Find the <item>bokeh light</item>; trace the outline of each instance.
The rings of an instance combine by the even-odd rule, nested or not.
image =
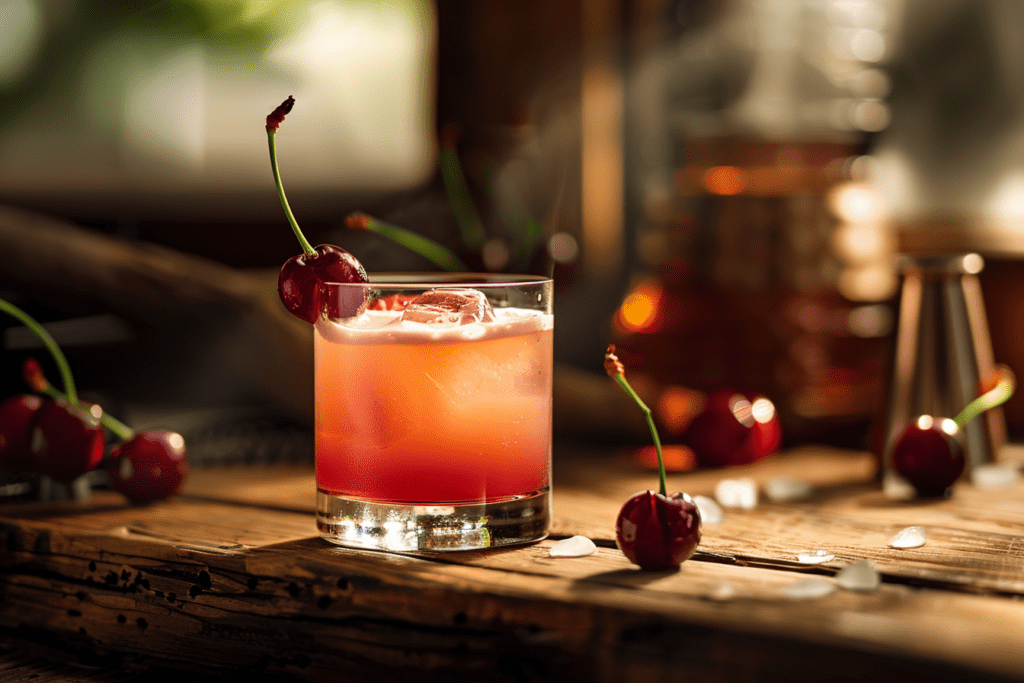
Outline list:
[[[615,328],[621,332],[653,332],[660,329],[662,321],[662,308],[664,296],[663,288],[659,283],[653,280],[645,280],[637,285],[627,296],[615,314],[613,321]]]
[[[734,166],[719,166],[708,169],[705,173],[704,178],[705,185],[710,192],[721,195],[735,195],[743,191],[747,185],[747,176],[743,170]]]

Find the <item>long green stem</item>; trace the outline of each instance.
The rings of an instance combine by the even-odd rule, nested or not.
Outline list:
[[[1005,402],[1013,395],[1015,388],[1015,382],[1012,372],[1007,368],[999,368],[1002,377],[995,387],[972,401],[953,419],[957,426],[961,431],[969,422],[984,412]]]
[[[291,227],[303,250],[307,256],[313,256],[316,252],[305,237],[299,227],[287,200],[280,176],[276,152],[276,130],[268,128],[267,131],[269,151],[274,178],[279,198],[287,219]]]
[[[78,405],[78,397],[70,367],[64,354],[57,343],[46,329],[28,314],[13,304],[0,298],[0,309],[17,319],[37,335],[49,352],[56,363],[60,373],[67,400],[73,404]]]
[[[131,439],[135,433],[130,427],[106,412],[102,412],[99,419],[101,424],[121,440],[126,441]],[[63,398],[67,398],[65,394],[56,388],[51,384],[47,383],[43,391],[49,396],[56,399]]]
[[[454,253],[439,243],[399,226],[372,217],[361,213],[357,213],[349,216],[346,221],[349,228],[367,230],[385,237],[426,258],[442,269],[451,272],[464,272],[469,270],[468,266]]]
[[[667,496],[667,490],[666,473],[660,440],[651,411],[648,407],[636,393],[625,378],[624,374],[616,374],[613,378],[628,395],[633,399],[643,412],[649,428],[658,455],[660,495]]]

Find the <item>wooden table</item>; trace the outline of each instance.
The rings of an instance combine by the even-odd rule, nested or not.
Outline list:
[[[301,466],[195,470],[183,495],[164,503],[132,508],[117,494],[99,491],[83,503],[8,505],[0,509],[0,632],[11,642],[47,642],[51,652],[103,667],[179,667],[198,674],[231,668],[315,680],[561,680],[811,681],[826,680],[1024,680],[1024,482],[994,491],[960,483],[952,498],[935,502],[896,502],[882,495],[869,454],[812,447],[787,451],[751,467],[670,475],[670,488],[710,495],[719,479],[749,476],[763,483],[777,477],[798,477],[814,485],[813,496],[798,502],[761,502],[754,511],[726,510],[722,523],[706,525],[698,554],[676,571],[646,573],[631,565],[614,546],[613,523],[619,505],[633,492],[656,485],[656,476],[636,468],[618,451],[557,445],[555,452],[554,530],[550,539],[521,548],[451,554],[403,555],[345,549],[321,541],[313,527],[313,472]],[[832,578],[844,565],[866,559],[882,574],[883,584],[870,593],[839,589],[822,598],[788,598],[788,586],[811,577]],[[597,554],[581,558],[552,558],[548,551],[558,539],[583,534],[598,544]],[[898,550],[887,545],[897,531],[912,524],[925,527],[928,540],[923,548]],[[835,557],[823,565],[801,564],[798,554],[823,549]]]

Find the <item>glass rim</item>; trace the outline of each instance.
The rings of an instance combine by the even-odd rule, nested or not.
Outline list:
[[[368,273],[369,283],[353,283],[327,282],[323,284],[331,287],[380,288],[437,288],[445,286],[483,288],[499,288],[513,286],[535,286],[551,284],[554,279],[544,276],[498,273],[464,272],[382,272],[380,273]]]

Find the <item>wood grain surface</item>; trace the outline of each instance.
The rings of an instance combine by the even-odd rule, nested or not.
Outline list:
[[[230,669],[315,680],[463,679],[468,680],[822,680],[825,671],[831,680],[1024,680],[1024,540],[1024,483],[989,492],[961,483],[951,498],[931,503],[889,501],[880,494],[869,454],[817,448],[790,451],[749,467],[671,476],[670,487],[710,495],[719,479],[750,476],[758,481],[797,476],[813,485],[812,496],[799,502],[759,504],[753,511],[726,510],[721,524],[706,524],[698,554],[677,571],[642,572],[615,548],[612,527],[618,507],[629,494],[654,484],[656,477],[635,467],[623,452],[566,446],[555,450],[554,532],[546,541],[518,548],[451,554],[392,554],[339,548],[319,539],[313,521],[313,472],[301,466],[195,470],[183,495],[159,504],[135,508],[112,492],[96,492],[87,502],[7,505],[0,510],[0,628],[7,638],[51,639],[76,662],[171,668],[206,674]],[[882,585],[870,593],[838,589],[819,599],[793,599],[786,590],[813,576],[830,582],[843,566],[866,558],[882,575]],[[600,546],[594,556],[553,559],[548,551],[558,538],[585,533]],[[925,527],[929,539],[923,548],[897,551],[886,544],[895,531],[913,524]],[[796,556],[805,550],[826,550],[836,557],[824,565],[801,565]]]

